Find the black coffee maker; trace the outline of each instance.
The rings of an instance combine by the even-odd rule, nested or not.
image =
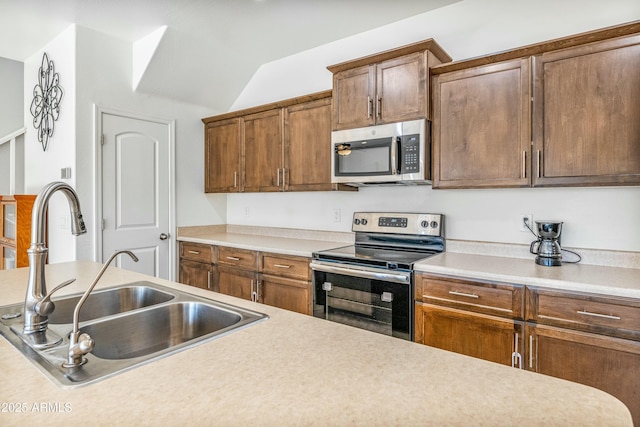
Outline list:
[[[562,266],[562,250],[560,244],[560,237],[563,222],[555,221],[535,221],[537,228],[537,239],[531,243],[530,250],[531,253],[537,255],[535,259],[536,264],[547,266]]]

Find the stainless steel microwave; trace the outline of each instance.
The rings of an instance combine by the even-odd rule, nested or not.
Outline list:
[[[333,131],[331,139],[332,151],[332,183],[346,184],[356,186],[401,184],[422,184],[430,182],[430,158],[427,127],[429,123],[426,119],[416,120],[347,130]]]

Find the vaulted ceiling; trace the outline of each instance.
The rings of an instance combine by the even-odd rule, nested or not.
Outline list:
[[[260,65],[312,48],[444,6],[460,0],[161,0],[0,0],[0,57],[24,61],[73,23],[128,41],[133,45],[166,25],[155,52],[137,86],[140,91],[208,107],[218,111],[227,111]]]

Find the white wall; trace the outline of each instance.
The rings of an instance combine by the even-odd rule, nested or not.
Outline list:
[[[25,193],[37,194],[43,186],[52,181],[60,180],[60,168],[74,165],[76,157],[75,153],[76,131],[75,127],[76,93],[75,27],[71,26],[24,62],[24,121],[27,125],[24,144],[25,156]],[[61,86],[64,92],[61,103],[59,119],[55,122],[53,135],[49,139],[47,150],[45,152],[37,138],[37,132],[32,125],[32,117],[29,110],[33,92],[33,88],[38,81],[38,71],[41,65],[44,51],[54,63],[55,71],[59,74]],[[69,228],[64,228],[69,216],[69,207],[63,194],[56,194],[50,198],[48,219],[49,241],[49,262],[54,263],[75,259],[75,237],[71,235]],[[76,177],[72,176],[70,180],[65,181],[75,188]]]
[[[0,139],[24,127],[23,106],[24,106],[23,95],[23,63],[0,57]],[[0,144],[0,194],[10,194],[10,143]]]
[[[5,58],[0,57],[0,139],[20,129],[24,126],[23,110],[24,106],[23,97],[23,63]]]
[[[563,245],[567,247],[640,251],[640,187],[569,188],[460,190],[432,190],[429,186],[403,188],[365,188],[356,193],[241,194],[228,196],[227,218],[229,223],[237,224],[350,231],[350,221],[354,211],[374,210],[436,212],[446,214],[446,233],[448,238],[455,239],[528,244],[533,236],[519,231],[519,215],[532,213],[535,219],[564,220]],[[537,1],[509,0],[467,0],[452,5],[264,65],[258,71],[235,103],[234,110],[331,88],[331,75],[325,66],[433,37],[456,60],[495,52],[599,28],[640,19],[640,3],[636,0],[618,0],[603,2],[592,0]],[[334,222],[335,209],[341,210],[341,222]]]
[[[48,53],[60,75],[61,85],[65,91],[60,119],[56,123],[54,135],[46,152],[38,145],[34,128],[27,129],[25,157],[27,179],[25,184],[29,192],[38,192],[47,182],[60,179],[60,168],[72,167],[72,178],[68,181],[78,192],[88,232],[85,236],[73,237],[64,223],[69,213],[63,195],[54,195],[51,200],[49,215],[49,262],[60,262],[78,259],[94,259],[95,239],[94,207],[96,202],[95,179],[95,152],[96,148],[94,114],[94,105],[140,115],[175,120],[177,226],[226,223],[226,197],[222,195],[205,195],[203,189],[203,125],[200,119],[218,113],[199,107],[133,92],[131,88],[132,56],[131,44],[110,36],[83,27],[72,25],[41,50],[25,61],[25,103],[30,102],[31,89],[44,51]],[[25,121],[29,118],[26,110]]]

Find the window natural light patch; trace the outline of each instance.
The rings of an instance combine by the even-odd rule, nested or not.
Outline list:
[[[166,25],[159,28],[148,35],[134,42],[132,48],[132,88],[134,92],[136,90],[163,37],[167,29]]]

